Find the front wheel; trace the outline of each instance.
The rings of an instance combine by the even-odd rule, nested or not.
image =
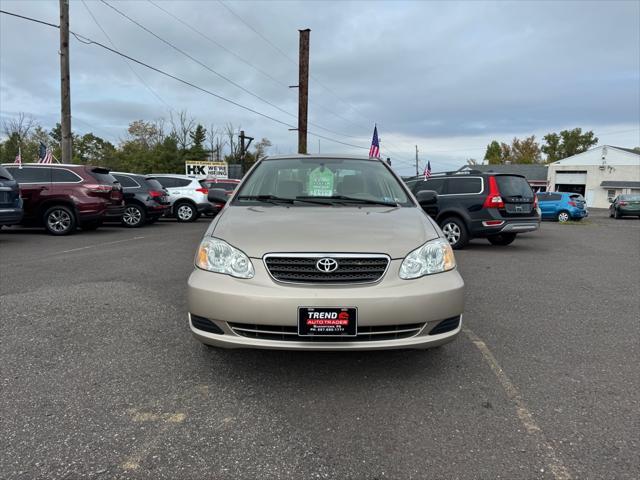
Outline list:
[[[568,212],[564,211],[562,211],[558,213],[557,218],[558,222],[563,223],[567,222],[570,220],[570,216]]]
[[[184,202],[177,205],[175,209],[176,217],[179,222],[191,222],[195,221],[198,217],[198,213],[194,205]]]
[[[511,244],[516,238],[516,233],[504,233],[502,234],[494,235],[487,237],[488,241],[493,245],[504,246]]]
[[[446,238],[453,249],[462,249],[468,244],[469,240],[468,232],[464,223],[462,220],[456,217],[449,217],[441,222],[441,228]]]
[[[58,236],[71,234],[76,229],[76,220],[75,215],[71,209],[65,206],[54,206],[47,210],[44,215],[44,221],[45,227],[50,234]]]
[[[130,204],[126,205],[124,213],[122,217],[122,224],[126,227],[133,228],[137,228],[145,224],[146,218],[146,214],[145,210],[140,205]]]

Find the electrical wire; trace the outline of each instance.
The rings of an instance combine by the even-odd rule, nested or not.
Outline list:
[[[80,42],[87,45],[94,45],[158,73],[213,97],[247,111],[289,128],[295,128],[295,126],[279,119],[239,103],[179,77],[149,64],[85,36],[70,30],[70,34]],[[368,150],[368,147],[363,146],[341,141],[309,130],[307,133],[312,136],[336,143],[355,148]],[[0,13],[24,19],[33,22],[59,29],[59,25],[54,24],[0,9]]]
[[[131,65],[128,60],[124,59],[126,64],[130,70],[146,88],[153,96],[163,104],[171,111],[173,111],[172,107],[155,91]],[[99,22],[90,9],[85,0],[81,0],[85,8],[95,23],[102,32],[106,38],[113,48],[118,48],[111,38]]]

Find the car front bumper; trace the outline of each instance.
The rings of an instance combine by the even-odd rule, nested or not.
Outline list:
[[[431,330],[441,322],[462,315],[464,303],[464,283],[457,270],[442,273],[411,280],[401,280],[398,275],[401,260],[393,260],[384,278],[376,284],[341,286],[305,285],[289,285],[276,282],[268,274],[261,260],[252,259],[256,273],[253,279],[244,280],[195,268],[188,281],[188,306],[190,314],[207,319],[223,332],[212,333],[196,328],[190,320],[190,327],[195,337],[203,343],[224,348],[255,348],[297,350],[367,350],[435,347],[453,340],[460,332],[461,322],[453,330],[430,335]],[[391,327],[420,324],[420,330],[408,337],[380,340],[367,340],[313,341],[313,337],[297,337],[281,341],[261,337],[251,338],[235,333],[229,323],[290,328],[297,327],[299,307],[315,307],[356,307],[358,311],[358,327]]]
[[[0,225],[15,225],[20,223],[23,217],[23,208],[10,208],[0,207]]]

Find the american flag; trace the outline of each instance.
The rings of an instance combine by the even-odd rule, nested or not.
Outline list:
[[[424,171],[424,179],[426,180],[431,177],[431,168],[430,161],[428,161]]]
[[[19,146],[19,150],[17,156],[16,155],[15,160],[14,164],[15,164],[19,165],[19,168],[22,168],[22,165],[21,150]]]
[[[48,164],[52,164],[53,157],[51,149],[48,147],[42,142],[40,142],[39,151],[39,158],[38,163]]]
[[[373,136],[371,145],[369,153],[369,157],[372,158],[379,158],[379,142],[377,128],[377,124],[374,128]]]

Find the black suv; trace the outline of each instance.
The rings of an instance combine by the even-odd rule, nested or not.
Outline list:
[[[414,194],[424,190],[434,191],[438,194],[437,208],[424,208],[436,220],[454,249],[461,249],[473,238],[487,238],[492,245],[508,245],[514,241],[518,233],[530,232],[538,229],[540,224],[540,216],[535,195],[524,177],[519,175],[509,174],[483,173],[476,170],[459,172],[447,172],[433,175],[429,178],[418,177],[405,180],[408,186]]]
[[[7,169],[0,165],[0,226],[5,225],[13,225],[21,222],[23,215],[23,202],[20,196],[20,192],[18,184]]]
[[[124,226],[134,228],[139,227],[147,223],[152,223],[156,221],[170,209],[167,192],[163,188],[161,184],[152,176],[118,172],[112,172],[112,174],[121,185],[123,189],[125,204],[125,208],[121,221]]]

